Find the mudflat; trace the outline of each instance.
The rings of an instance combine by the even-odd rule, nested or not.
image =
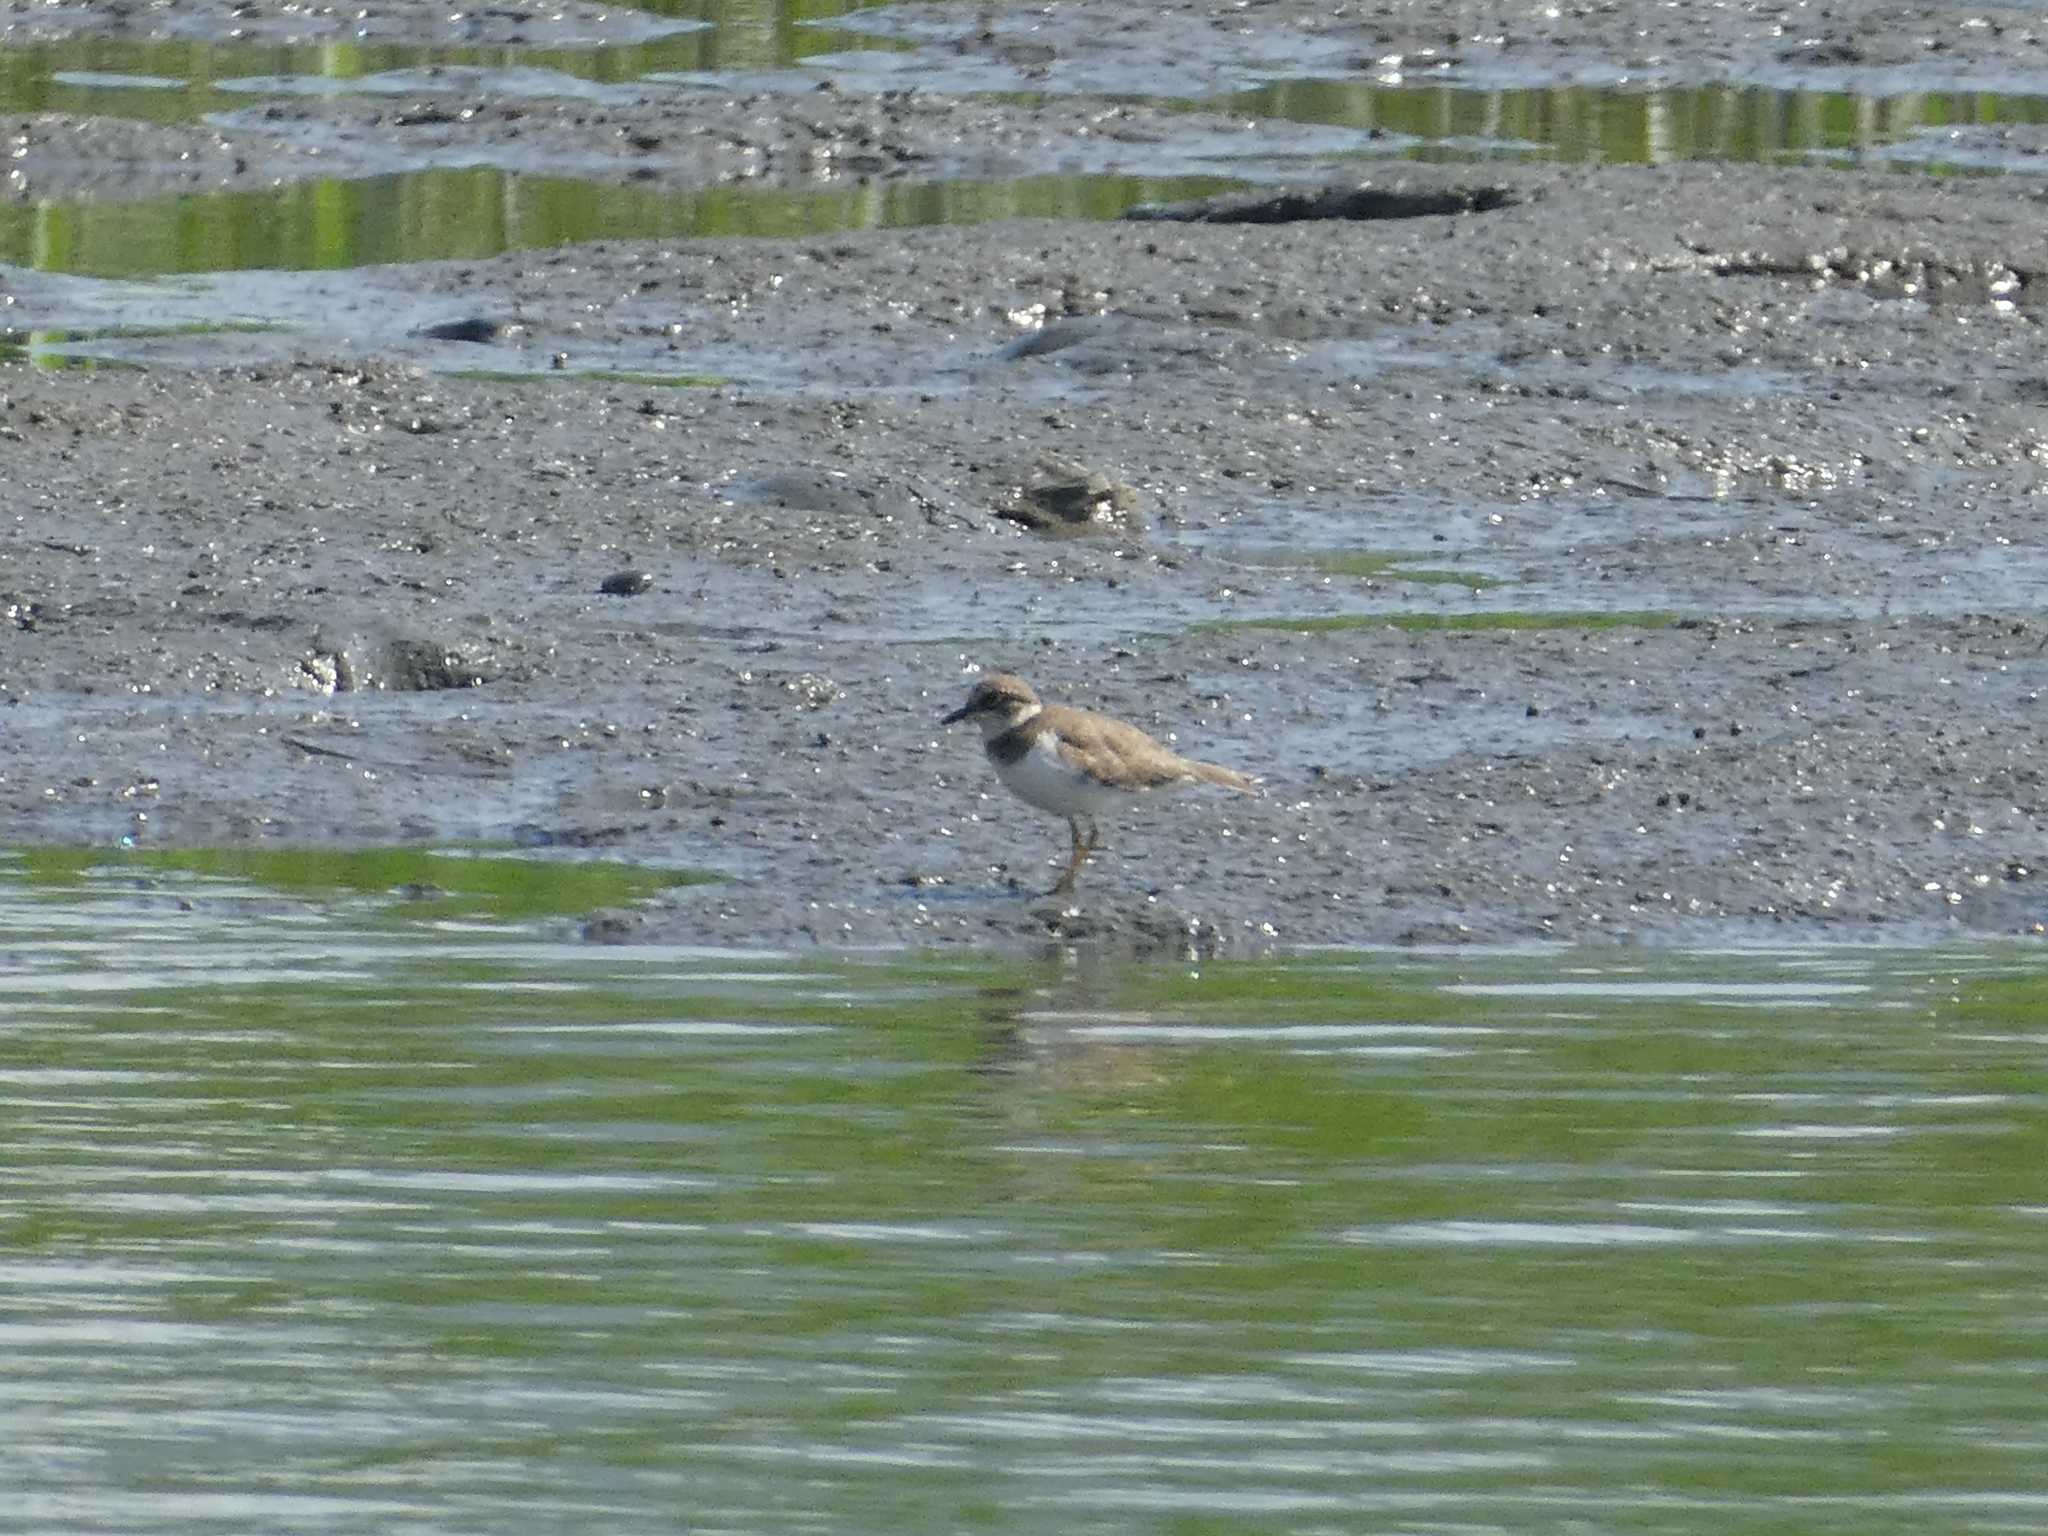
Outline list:
[[[2000,130],[2006,174],[1971,177],[1848,165],[1357,162],[1355,135],[1107,98],[1150,48],[1211,90],[1288,59],[1306,72],[1440,67],[1455,78],[1997,80],[2048,91],[2048,64],[2028,13],[1847,6],[1836,34],[1773,35],[1767,12],[1713,7],[1685,40],[1658,6],[1544,19],[1539,34],[1468,8],[1442,37],[1427,8],[1187,7],[1159,45],[1159,8],[1093,3],[969,19],[946,7],[893,7],[862,22],[912,46],[785,78],[619,90],[601,103],[481,96],[471,112],[337,97],[176,126],[44,113],[18,123],[19,196],[155,197],[203,173],[224,187],[481,156],[653,183],[877,184],[933,168],[948,176],[1213,170],[1231,133],[1274,136],[1253,188],[1171,217],[992,221],[767,239],[612,240],[470,260],[127,284],[0,266],[0,323],[19,339],[153,306],[162,323],[107,368],[0,366],[0,821],[10,842],[320,845],[475,839],[699,866],[730,877],[588,925],[593,937],[836,946],[1083,943],[1161,953],[1389,942],[1888,940],[2037,928],[2048,481],[2048,195],[2024,170],[2028,129]],[[1067,834],[1000,790],[971,728],[939,725],[982,669],[1000,668],[1265,781],[1260,800],[1191,791],[1116,819],[1073,899],[1045,900]],[[111,7],[0,7],[5,43],[117,24]],[[217,26],[312,27],[296,8],[237,5]],[[425,8],[383,7],[373,24],[434,41]],[[1044,87],[1031,102],[981,98],[1008,70]],[[1378,216],[1312,217],[1364,189]],[[600,39],[624,12],[557,14]],[[1272,223],[1281,182],[1309,189]],[[921,57],[937,88],[902,94]]]

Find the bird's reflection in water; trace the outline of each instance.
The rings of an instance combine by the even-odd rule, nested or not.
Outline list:
[[[1171,1048],[1088,1038],[1074,1033],[1074,1026],[1128,1016],[1128,1009],[1118,1006],[1125,993],[1126,966],[1117,963],[1076,957],[1071,950],[1059,950],[1049,957],[1040,979],[1027,983],[1005,982],[980,989],[975,997],[982,1047],[968,1070],[977,1076],[1043,1091],[1087,1097],[1112,1096],[1159,1086],[1171,1076]]]

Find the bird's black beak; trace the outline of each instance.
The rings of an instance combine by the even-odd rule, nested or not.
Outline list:
[[[973,712],[972,704],[962,706],[943,717],[942,724],[950,725],[966,718]]]

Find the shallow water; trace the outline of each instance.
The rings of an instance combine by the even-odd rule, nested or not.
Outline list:
[[[2015,149],[2001,161],[1965,148],[1961,137],[1971,131],[2048,122],[2048,96],[1977,91],[1866,93],[1844,90],[1789,89],[1744,82],[1696,86],[1535,86],[1491,89],[1445,83],[1387,84],[1377,80],[1309,80],[1280,81],[1226,100],[1229,109],[1258,117],[1369,129],[1413,140],[1417,154],[1434,159],[1520,154],[1575,163],[1668,164],[1690,160],[1774,163],[1902,160],[1927,168],[2021,169],[2031,157]]]
[[[473,75],[550,95],[604,99],[607,87],[657,74],[786,68],[813,54],[850,48],[894,51],[896,43],[829,28],[829,21],[861,8],[863,0],[704,0],[698,5],[637,4],[642,35],[614,45],[483,47],[464,42],[461,16],[451,17],[446,41],[433,45],[339,36],[318,42],[286,43],[245,36],[211,38],[92,36],[0,49],[0,107],[9,112],[101,113],[165,124],[198,122],[208,114],[247,106],[252,97],[406,91],[431,95],[439,88],[429,72],[447,72],[465,85]]]
[[[761,191],[725,187],[679,192],[465,168],[353,179],[301,182],[255,191],[111,202],[0,206],[0,262],[90,277],[115,278],[207,273],[329,271],[384,264],[483,258],[513,250],[540,249],[602,239],[801,237],[852,229],[966,225],[1013,218],[1086,219],[1110,218],[1135,205],[1200,197],[1228,185],[1214,178],[1153,179],[1123,176],[1046,176],[1006,182],[848,182]],[[235,283],[223,289],[222,306],[262,304],[263,290]],[[131,318],[144,324],[148,312],[137,303]]]
[[[2042,1274],[2048,1255],[2048,1097],[2039,959],[2025,951],[1367,953],[1202,968],[587,947],[510,916],[489,893],[523,891],[533,913],[634,894],[629,871],[495,861],[451,907],[446,862],[315,871],[293,863],[37,856],[0,860],[0,1133],[14,1178],[0,1200],[8,1387],[0,1396],[0,1480],[24,1526],[72,1531],[959,1531],[1470,1529],[2012,1531],[2048,1523]]]
[[[1322,63],[1266,63],[1258,87],[1192,101],[1158,93],[1156,78],[1130,70],[1083,84],[1125,100],[1321,127],[1347,135],[1319,148],[1281,136],[1208,133],[1191,120],[1181,135],[1137,135],[1102,165],[990,182],[941,173],[874,184],[842,176],[823,186],[654,187],[579,180],[512,135],[451,150],[445,165],[375,167],[273,187],[154,196],[40,196],[0,208],[0,262],[81,276],[124,277],[262,269],[317,270],[499,254],[601,239],[805,234],[1018,217],[1116,218],[1137,203],[1176,200],[1244,182],[1329,178],[1385,158],[1645,163],[1682,161],[1889,163],[1924,171],[2038,172],[2048,97],[2017,92],[1782,88],[1766,83],[1561,85],[1540,81],[1489,86],[1423,76],[1321,78]],[[349,40],[297,46],[251,39],[157,40],[94,37],[0,50],[0,112],[90,114],[172,125],[216,121],[268,132],[262,104],[299,97],[367,96],[409,100],[633,102],[651,90],[810,91],[823,81],[851,91],[897,89],[1060,101],[1062,82],[1018,74],[997,55],[968,55],[895,33],[925,21],[838,0],[657,6],[645,26],[662,31],[611,47],[466,47],[459,27],[439,46]],[[938,43],[966,24],[941,11]]]
[[[1806,81],[1559,83],[1538,78],[1476,79],[1445,61],[1399,74],[1361,60],[1348,70],[1327,48],[1257,52],[1256,68],[1220,45],[1196,51],[1163,94],[1161,73],[1124,52],[1068,45],[1048,71],[982,42],[962,7],[876,7],[857,0],[683,0],[637,8],[612,46],[575,39],[524,47],[475,45],[459,12],[431,44],[342,37],[311,44],[232,36],[89,37],[0,50],[0,112],[50,112],[288,135],[320,177],[166,195],[163,179],[108,173],[86,188],[25,186],[0,204],[0,264],[81,280],[37,287],[0,324],[0,365],[186,367],[284,357],[327,342],[308,318],[347,316],[351,341],[434,369],[474,367],[469,349],[420,346],[411,329],[451,318],[443,306],[418,316],[351,285],[358,270],[622,239],[797,238],[850,230],[968,224],[1007,219],[1110,220],[1143,203],[1176,202],[1242,186],[1360,176],[1385,159],[1655,164],[1686,160],[1895,165],[1906,173],[2039,173],[2048,98],[2017,89],[1925,89],[1878,74],[1823,72]],[[394,129],[376,144],[271,112],[320,98],[611,109],[673,97],[812,95],[824,84],[845,95],[903,89],[1048,110],[1057,121],[1077,90],[1167,110],[1169,130],[1085,136],[1046,151],[1043,167],[1012,157],[933,154],[913,174],[695,184],[695,175],[590,178],[593,161],[551,157],[547,137],[503,128],[432,151]],[[758,351],[743,359],[578,353],[572,371],[692,385],[731,381],[788,385],[794,368]],[[1308,365],[1340,377],[1362,365],[1429,366],[1428,357],[1361,357],[1356,342],[1313,348]],[[490,368],[553,369],[554,348],[524,358],[494,353]],[[1227,126],[1249,116],[1266,125],[1258,134]]]

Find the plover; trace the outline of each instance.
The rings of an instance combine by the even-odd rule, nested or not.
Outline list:
[[[972,719],[983,731],[985,752],[1005,787],[1028,804],[1067,820],[1072,838],[1070,863],[1049,895],[1070,893],[1088,856],[1101,847],[1096,817],[1126,807],[1144,794],[1205,782],[1256,796],[1258,781],[1236,770],[1183,757],[1132,724],[1101,713],[1043,702],[1031,686],[1018,676],[997,673],[979,680],[962,706],[943,718],[946,724]]]

